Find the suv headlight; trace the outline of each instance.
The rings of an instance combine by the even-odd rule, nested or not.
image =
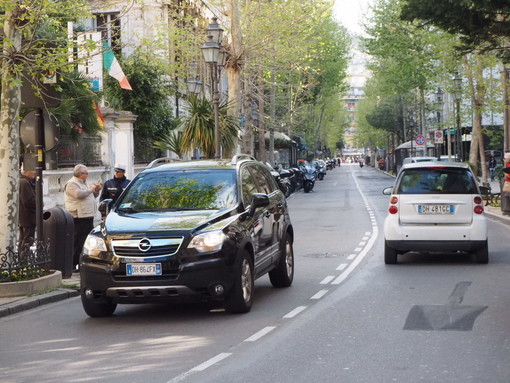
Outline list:
[[[102,238],[92,235],[88,235],[84,244],[83,251],[84,255],[95,256],[99,256],[102,252],[106,252],[107,250],[106,244],[104,240]]]
[[[193,238],[187,248],[193,248],[200,252],[209,252],[216,251],[220,250],[222,246],[224,241],[227,237],[222,231],[218,230],[216,231],[206,232],[198,235]]]

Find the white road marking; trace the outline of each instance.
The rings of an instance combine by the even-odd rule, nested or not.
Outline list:
[[[321,284],[329,284],[334,278],[335,280],[335,276],[328,276],[324,278],[320,283]]]
[[[344,272],[332,282],[333,285],[337,285],[343,282],[353,271],[359,264],[367,254],[373,246],[377,238],[378,234],[378,226],[372,222],[373,233],[367,232],[364,234],[368,236],[369,234],[370,238],[365,246],[354,260],[350,264]],[[365,202],[365,205],[369,205],[353,173],[351,172],[355,183],[361,195]]]
[[[345,269],[347,266],[346,262],[341,264],[335,269],[341,271]]]
[[[298,306],[298,307],[282,317],[285,319],[290,319],[294,317],[307,308],[307,306]]]
[[[203,371],[209,367],[232,355],[232,353],[221,353],[216,356],[201,364],[191,369],[190,371]]]
[[[312,299],[317,300],[323,297],[328,291],[329,290],[321,290],[318,292],[309,299]]]
[[[245,338],[245,342],[253,342],[259,339],[267,334],[276,328],[275,326],[268,326],[246,339]]]
[[[355,254],[350,254],[347,258],[347,260],[352,260],[358,255],[354,253]]]

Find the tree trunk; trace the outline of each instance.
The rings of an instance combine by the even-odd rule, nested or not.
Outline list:
[[[467,59],[465,60],[466,72],[468,79],[468,83],[471,95],[474,115],[473,120],[472,139],[469,158],[469,162],[475,174],[478,175],[478,158],[480,157],[482,168],[482,182],[487,183],[487,173],[484,158],[485,158],[484,147],[482,132],[482,121],[483,107],[485,102],[486,90],[486,85],[483,76],[483,71],[484,67],[480,57],[477,55],[474,59],[476,60],[474,65],[470,64]]]
[[[264,84],[262,76],[259,77],[258,96],[258,111],[259,117],[258,121],[259,137],[259,161],[263,162],[263,163],[267,162],[267,153],[265,145],[265,109],[264,88]]]
[[[21,50],[21,31],[15,26],[16,20],[12,11],[7,10],[5,14],[5,20],[3,28],[3,54],[5,58],[1,61],[2,79],[2,87],[0,101],[0,187],[2,191],[0,195],[0,233],[0,253],[4,253],[7,246],[13,246],[16,242],[18,223],[19,175],[20,142],[19,129],[19,116],[21,100],[21,90],[19,85],[20,75],[10,69],[15,66],[8,59]],[[12,83],[12,79],[16,79],[16,83]]]
[[[272,71],[271,76],[271,107],[270,105],[271,120],[269,130],[269,163],[273,166],[275,165],[274,150],[275,152],[274,141],[275,124],[276,116],[276,81],[274,71]]]
[[[231,25],[231,43],[229,47],[229,61],[227,62],[228,86],[228,114],[240,119],[242,103],[241,83],[241,74],[243,54],[243,46],[239,12],[239,8],[237,0],[229,0],[227,3],[227,13],[229,17]],[[241,149],[245,152],[246,147]]]

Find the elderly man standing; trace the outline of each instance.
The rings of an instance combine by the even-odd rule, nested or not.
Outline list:
[[[73,263],[73,269],[79,264],[79,257],[87,236],[93,228],[93,222],[95,214],[97,210],[96,205],[96,198],[99,194],[101,187],[100,181],[94,184],[87,184],[88,170],[84,164],[79,164],[74,167],[73,176],[66,184],[64,188],[65,197],[64,201],[65,207],[73,217],[74,223],[74,240]]]

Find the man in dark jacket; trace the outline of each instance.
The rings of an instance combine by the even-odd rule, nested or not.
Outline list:
[[[19,227],[19,234],[18,251],[20,252],[30,247],[33,243],[35,235],[36,223],[36,202],[35,183],[36,171],[23,171],[19,180],[19,219],[18,223]]]
[[[105,183],[100,196],[100,201],[107,199],[112,199],[114,203],[118,198],[124,189],[126,188],[130,181],[126,178],[125,173],[126,169],[126,165],[122,164],[115,164],[114,171],[114,177],[106,182]]]

